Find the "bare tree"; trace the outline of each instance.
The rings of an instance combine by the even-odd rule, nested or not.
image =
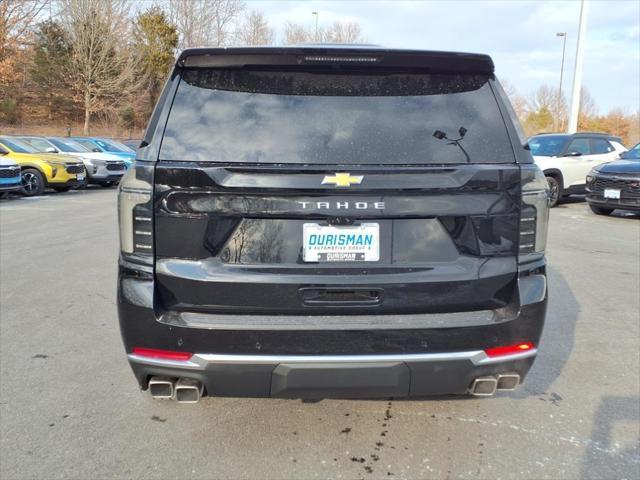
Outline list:
[[[567,104],[564,95],[561,95],[558,89],[545,85],[541,85],[529,99],[529,112],[538,113],[544,111],[548,111],[552,118],[552,125],[554,130],[561,131],[566,127],[567,119]]]
[[[130,35],[130,23],[128,17],[129,5],[126,0],[60,0],[61,18],[67,30],[71,47],[69,78],[71,86],[84,109],[84,135],[89,134],[91,114],[114,108],[121,99],[140,86],[135,80],[135,69],[136,61],[123,39]]]
[[[285,36],[284,43],[289,45],[294,44],[305,43],[309,43],[314,41],[315,32],[299,24],[287,21],[285,25],[285,30],[284,34]]]
[[[246,7],[241,0],[169,0],[169,16],[172,23],[177,27],[179,35],[179,49],[210,45],[217,46],[225,45],[231,38],[232,27]]]
[[[15,67],[18,62],[16,56],[16,52],[28,41],[29,33],[36,23],[36,19],[44,7],[48,4],[48,0],[0,0],[0,85],[6,86],[15,80]]]
[[[330,28],[324,32],[324,36],[323,41],[327,43],[347,43],[349,44],[364,43],[365,41],[361,34],[361,29],[358,23],[354,22],[334,22]]]
[[[3,0],[0,4],[0,48],[4,47],[8,41],[19,43],[23,42],[29,30],[34,26],[36,18],[43,9],[49,2],[48,0]]]
[[[588,90],[583,86],[580,91],[580,115],[584,117],[593,117],[598,115],[598,109],[594,99]]]
[[[215,14],[214,20],[216,28],[215,31],[216,46],[220,46],[224,44],[228,37],[231,24],[238,19],[239,15],[245,10],[245,4],[239,0],[214,0],[209,2]]]
[[[501,79],[501,84],[510,101],[515,112],[518,118],[521,122],[525,119],[528,109],[527,101],[517,90],[512,83],[505,79]]]
[[[306,43],[314,42],[333,43],[364,43],[365,41],[361,34],[361,29],[358,23],[354,22],[335,22],[327,29],[320,28],[317,33],[317,39],[315,28],[308,28],[302,25],[287,21],[285,25],[285,44]]]
[[[241,44],[248,45],[268,45],[273,43],[274,34],[262,12],[253,10],[247,16],[236,33],[236,41]]]

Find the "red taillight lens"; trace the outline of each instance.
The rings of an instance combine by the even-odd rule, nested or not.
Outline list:
[[[145,348],[139,347],[134,347],[132,353],[136,355],[152,358],[164,359],[169,360],[185,361],[190,359],[194,355],[191,353],[165,350]]]
[[[485,353],[490,357],[497,357],[506,355],[510,355],[527,351],[535,348],[534,344],[530,342],[524,342],[513,345],[507,346],[501,346],[490,348],[485,350]]]

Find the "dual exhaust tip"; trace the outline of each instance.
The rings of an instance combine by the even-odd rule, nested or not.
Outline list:
[[[521,378],[519,374],[515,373],[509,373],[505,374],[499,374],[495,376],[488,376],[475,378],[470,388],[470,393],[475,396],[492,396],[498,391],[513,391],[519,385]]]
[[[155,376],[149,380],[148,386],[151,396],[156,399],[174,399],[179,403],[198,403],[203,395],[203,386],[200,381],[189,378],[181,378],[177,379],[169,377]]]
[[[176,380],[175,378],[159,376],[153,376],[149,381],[148,386],[151,396],[156,399],[174,399],[179,403],[198,403],[203,395],[203,385],[200,381],[189,378],[180,378]],[[472,395],[477,396],[492,396],[498,391],[513,391],[519,385],[521,378],[519,374],[515,373],[507,373],[494,376],[477,377],[472,383],[469,390]]]

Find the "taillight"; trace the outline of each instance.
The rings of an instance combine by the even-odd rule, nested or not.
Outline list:
[[[522,193],[519,246],[519,256],[544,253],[547,236],[549,213],[549,195],[548,184],[542,171],[535,165],[521,165]]]
[[[164,359],[168,360],[185,361],[189,360],[193,355],[192,353],[185,352],[156,349],[147,348],[141,347],[133,347],[132,353],[139,356],[150,358]]]
[[[485,350],[485,352],[488,356],[493,358],[507,355],[511,355],[525,352],[531,350],[535,348],[534,344],[530,342],[523,342],[517,344],[505,346],[501,346],[490,348]]]
[[[129,255],[151,256],[153,252],[153,220],[151,168],[140,164],[128,170],[120,181],[118,203],[119,212],[120,244],[122,254]]]

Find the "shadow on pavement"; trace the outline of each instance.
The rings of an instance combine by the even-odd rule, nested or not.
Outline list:
[[[578,203],[582,203],[586,202],[586,196],[584,195],[572,195],[570,196],[561,198],[558,203],[554,208],[567,208],[567,205],[572,204]]]
[[[549,301],[545,326],[535,362],[523,384],[510,395],[513,398],[526,398],[533,395],[549,394],[552,399],[560,396],[555,392],[551,392],[553,384],[561,374],[564,367],[568,361],[574,346],[575,329],[580,310],[580,306],[564,276],[557,269],[547,266]]]
[[[635,424],[640,416],[640,396],[604,396],[601,401],[594,417],[592,432],[590,437],[591,443],[586,450],[580,478],[606,479],[611,478],[637,478],[640,474],[640,454],[638,442],[640,438],[634,438],[625,446],[621,448],[613,437],[614,428],[623,422]],[[616,462],[611,461],[612,455],[618,458]]]

